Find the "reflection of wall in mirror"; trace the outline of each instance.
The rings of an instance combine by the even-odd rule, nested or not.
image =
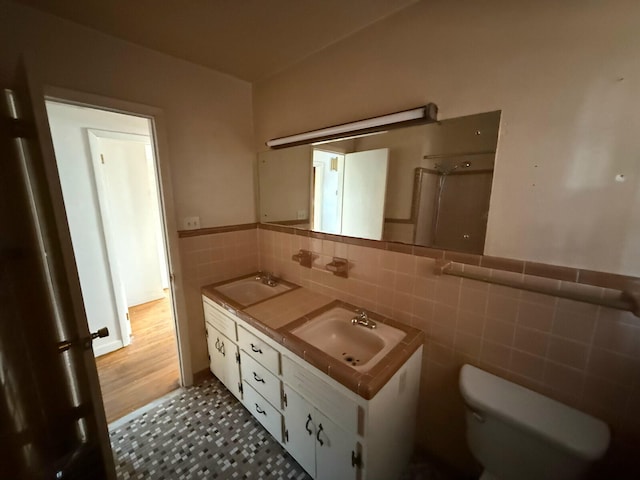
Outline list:
[[[292,225],[302,224],[308,227],[310,207],[310,201],[311,147],[306,145],[296,147],[262,152],[258,155],[260,222],[282,223]]]

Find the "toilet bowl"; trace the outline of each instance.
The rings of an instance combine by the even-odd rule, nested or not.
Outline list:
[[[460,371],[459,387],[466,406],[467,440],[472,453],[484,468],[481,480],[572,480],[582,478],[593,462],[603,456],[609,444],[610,435],[608,426],[600,420],[532,391],[470,365],[464,365]]]

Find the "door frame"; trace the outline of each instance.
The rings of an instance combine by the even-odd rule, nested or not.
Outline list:
[[[173,191],[171,181],[171,175],[164,113],[160,108],[63,88],[44,85],[44,99],[60,103],[97,109],[146,118],[150,121],[151,141],[159,191],[160,221],[165,240],[171,292],[172,308],[177,340],[181,386],[191,386],[193,382],[193,372],[189,334],[189,329],[184,289],[182,283],[182,268],[180,259],[178,230],[175,218]]]

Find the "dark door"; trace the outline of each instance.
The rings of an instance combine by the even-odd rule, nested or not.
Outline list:
[[[2,117],[0,175],[0,478],[23,479],[115,479],[115,472],[97,374],[62,198],[46,115],[42,88],[22,68],[10,90],[1,91]]]

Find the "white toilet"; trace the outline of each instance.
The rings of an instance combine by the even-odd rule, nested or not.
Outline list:
[[[582,478],[592,462],[602,457],[608,447],[610,436],[608,427],[604,422],[530,390],[469,365],[464,365],[460,371],[459,387],[466,406],[467,441],[473,454],[485,469],[480,480],[566,480]]]

